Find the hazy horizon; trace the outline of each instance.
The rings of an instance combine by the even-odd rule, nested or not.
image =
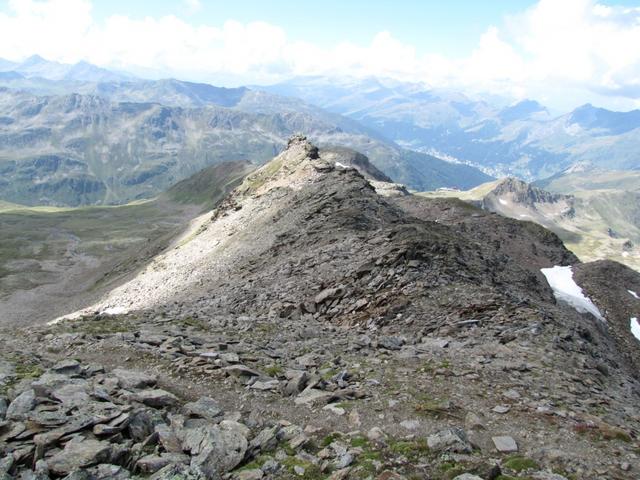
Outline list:
[[[630,110],[640,107],[640,8],[636,2],[619,0],[600,2],[585,0],[496,1],[485,5],[459,0],[446,3],[409,1],[370,5],[359,0],[345,5],[332,1],[304,6],[287,0],[263,4],[253,1],[222,5],[214,1],[195,0],[148,2],[92,2],[88,0],[8,0],[0,3],[0,58],[16,62],[35,54],[52,61],[71,63],[82,61],[152,79],[170,77],[222,86],[270,84],[300,76],[375,77],[422,83],[435,89],[450,89],[470,95],[497,95],[513,100],[531,98],[560,113],[587,103],[615,110]]]

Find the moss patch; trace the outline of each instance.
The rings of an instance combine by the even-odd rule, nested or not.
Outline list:
[[[534,469],[538,469],[539,465],[532,459],[520,456],[514,456],[507,459],[503,464],[504,467],[516,472],[520,472],[525,470]]]

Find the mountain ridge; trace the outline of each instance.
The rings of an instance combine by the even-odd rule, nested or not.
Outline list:
[[[101,96],[76,94],[42,96],[0,88],[0,167],[5,179],[0,182],[0,196],[4,200],[27,204],[71,205],[105,203],[120,203],[142,198],[150,198],[177,181],[209,165],[222,161],[245,159],[258,163],[266,161],[281,149],[291,134],[303,131],[323,145],[345,145],[369,155],[378,167],[399,182],[414,188],[433,188],[454,182],[464,189],[490,178],[471,167],[453,165],[425,154],[407,152],[351,120],[309,106],[298,109],[299,102],[291,103],[242,89],[232,91],[237,109],[212,105],[197,108],[171,107],[155,103],[115,102]],[[218,93],[228,94],[228,90],[214,90]],[[238,103],[237,93],[244,99]]]
[[[180,476],[202,480],[218,480],[228,475],[241,478],[354,477],[461,479],[506,476],[562,479],[607,476],[631,480],[636,472],[622,463],[635,459],[640,423],[635,406],[640,395],[638,372],[640,345],[629,329],[629,318],[639,308],[633,292],[640,291],[640,274],[613,262],[581,264],[555,234],[531,222],[522,222],[492,214],[455,199],[427,199],[412,195],[382,196],[360,170],[342,165],[302,136],[294,136],[281,154],[251,174],[174,244],[75,318],[17,330],[1,337],[3,361],[0,385],[11,392],[6,415],[11,428],[26,419],[38,424],[38,436],[8,437],[7,449],[28,446],[7,469],[14,475],[30,474],[39,455],[38,467],[60,476],[78,471],[108,478],[143,471],[159,479]],[[604,314],[603,320],[561,301],[540,268],[570,271]],[[27,365],[32,375],[23,375],[16,365]],[[153,441],[153,454],[138,446]]]

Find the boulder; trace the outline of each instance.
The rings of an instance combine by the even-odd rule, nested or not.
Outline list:
[[[51,393],[51,397],[56,400],[57,400],[67,407],[80,407],[87,404],[90,400],[90,396],[87,392],[87,386],[86,382],[78,384],[69,383],[58,388]]]
[[[160,408],[174,405],[178,402],[178,398],[171,393],[161,389],[150,389],[148,390],[142,390],[135,395],[135,400],[154,408]]]
[[[81,367],[80,362],[74,359],[66,359],[59,362],[53,366],[50,370],[56,373],[66,375],[75,375],[80,373]]]
[[[116,369],[111,373],[117,378],[119,387],[126,389],[139,389],[154,386],[157,382],[157,378],[155,375],[151,375],[141,372],[122,369]]]
[[[503,453],[512,453],[518,451],[518,447],[516,441],[512,437],[508,436],[496,436],[491,438],[497,451]]]
[[[78,469],[88,467],[109,461],[111,456],[111,444],[107,442],[81,438],[79,437],[66,444],[63,450],[50,458],[47,462],[50,471],[58,475],[66,475]]]
[[[7,420],[18,420],[26,418],[27,414],[35,407],[37,403],[35,393],[33,389],[29,389],[24,391],[13,400],[8,407],[5,416]]]
[[[186,435],[183,447],[191,453],[191,469],[209,479],[217,479],[237,466],[244,458],[248,445],[247,439],[238,429],[226,428],[217,425],[198,428]]]
[[[436,452],[465,453],[472,453],[472,447],[468,440],[465,431],[459,428],[451,428],[443,430],[431,435],[427,439],[427,443],[430,450]]]
[[[212,420],[221,416],[224,412],[217,402],[213,399],[209,397],[200,397],[197,401],[184,404],[182,411],[185,416],[203,418],[208,420]]]
[[[177,453],[163,453],[159,455],[150,454],[143,457],[138,460],[135,465],[137,470],[142,473],[145,474],[155,473],[168,465],[177,464],[183,464],[187,465],[189,462],[189,456]]]

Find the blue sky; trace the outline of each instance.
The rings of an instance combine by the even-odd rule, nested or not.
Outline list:
[[[34,54],[70,64],[82,59],[101,66],[126,70],[148,78],[171,77],[230,86],[272,83],[303,75],[346,77],[376,76],[421,83],[434,88],[449,88],[469,94],[498,94],[513,99],[534,98],[558,110],[568,109],[587,102],[621,110],[640,108],[640,0],[560,0],[422,1],[416,0],[370,1],[201,0],[147,1],[105,0],[0,0],[0,57],[18,61]]]
[[[500,22],[504,15],[517,13],[534,4],[532,0],[502,0],[480,1],[474,0],[424,1],[416,0],[396,1],[332,0],[326,1],[256,0],[232,1],[202,0],[198,11],[190,13],[184,3],[166,0],[151,2],[117,0],[93,3],[97,18],[104,18],[115,13],[125,13],[133,17],[156,16],[175,14],[195,24],[221,24],[230,18],[244,23],[258,20],[282,26],[293,40],[310,40],[325,45],[331,45],[345,39],[358,43],[367,43],[379,31],[390,31],[401,41],[415,45],[422,51],[436,50],[448,55],[463,55],[473,49],[478,38],[490,25]]]
[[[177,15],[194,24],[219,25],[230,18],[241,22],[262,21],[283,27],[292,40],[310,40],[328,46],[347,39],[357,43],[366,43],[379,31],[389,31],[402,42],[414,45],[422,52],[437,51],[445,55],[460,56],[466,55],[476,46],[477,40],[490,26],[500,24],[505,16],[517,14],[538,3],[531,0],[386,0],[334,0],[312,1],[272,0],[238,0],[234,1],[200,0],[198,10],[191,10],[186,2],[166,0],[143,1],[111,0],[94,2],[93,8],[97,18],[103,19],[113,14],[126,14],[133,17]],[[640,1],[636,0],[600,1],[604,5],[640,6]]]

